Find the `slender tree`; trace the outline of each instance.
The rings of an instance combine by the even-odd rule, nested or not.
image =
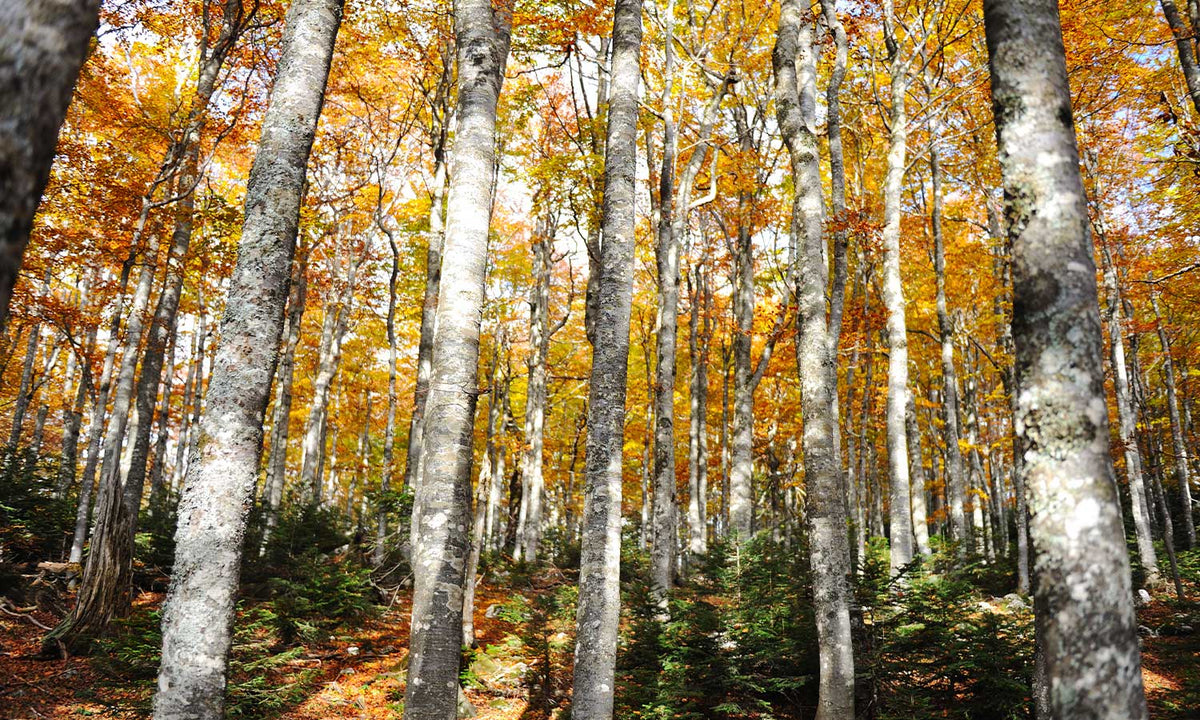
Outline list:
[[[458,71],[457,133],[454,138],[446,218],[445,253],[438,299],[429,388],[424,415],[425,433],[413,514],[413,562],[414,584],[409,667],[404,714],[405,720],[445,720],[456,716],[462,625],[464,574],[470,545],[472,438],[478,383],[479,338],[485,287],[487,246],[494,188],[496,111],[508,56],[512,20],[511,7],[486,0],[460,0],[454,10]]]
[[[802,0],[783,0],[773,56],[777,118],[790,156],[794,190],[790,231],[796,257],[793,278],[799,311],[797,351],[801,390],[803,448],[814,605],[817,622],[820,668],[817,720],[835,720],[854,717],[854,668],[849,611],[849,553],[842,477],[838,451],[839,419],[835,413],[836,368],[825,298],[828,275],[820,165],[815,127],[816,105],[815,18],[807,15]]]
[[[1051,717],[1064,719],[1135,720],[1147,718],[1130,576],[1112,464],[1102,357],[1103,344],[1092,246],[1073,124],[1065,55],[1056,0],[985,0],[984,9],[994,111],[1012,256],[1014,299],[1013,324],[1018,396],[1016,421],[1025,451],[1023,469],[1030,507],[1030,535],[1034,554],[1036,626],[1043,652]]]
[[[263,424],[283,328],[288,283],[306,177],[306,172],[342,12],[342,0],[294,0],[287,14],[278,71],[263,120],[261,137],[248,182],[245,218],[206,400],[179,505],[174,572],[163,610],[163,649],[153,713],[155,720],[219,720],[224,714],[227,665],[246,520],[256,484],[264,432]]]
[[[593,353],[589,392],[577,631],[573,683],[572,717],[578,720],[611,720],[613,711],[620,596],[620,540],[624,427],[634,263],[635,199],[639,69],[642,34],[642,0],[614,0],[611,77],[605,146],[604,189],[601,214],[603,233],[598,262],[594,312]]]

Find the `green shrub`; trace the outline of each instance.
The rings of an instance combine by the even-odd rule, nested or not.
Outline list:
[[[34,457],[29,450],[0,449],[0,563],[27,563],[64,558],[69,550],[74,528],[76,497],[69,493],[64,498],[57,498],[54,493],[59,461],[57,456]]]

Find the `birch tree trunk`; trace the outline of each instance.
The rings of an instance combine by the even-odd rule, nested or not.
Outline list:
[[[1016,422],[1023,441],[1036,576],[1035,593],[1036,625],[1043,646],[1052,717],[1065,719],[1140,720],[1147,717],[1129,569],[1111,458],[1102,361],[1103,348],[1093,255],[1071,111],[1064,49],[1056,0],[985,0],[984,9],[993,101],[1013,262],[1014,310],[1013,320],[1018,396]]]
[[[820,670],[817,720],[837,720],[854,717],[854,664],[849,613],[849,556],[841,469],[836,446],[839,441],[839,419],[833,412],[836,374],[825,301],[827,269],[822,188],[816,132],[816,66],[814,48],[814,19],[804,17],[806,5],[800,0],[782,0],[773,62],[778,123],[790,156],[795,190],[792,207],[791,233],[796,250],[796,265],[792,270],[800,316],[797,341],[801,390],[803,447],[814,604],[819,646]]]
[[[35,321],[29,326],[21,377],[13,412],[8,447],[9,451],[13,453],[17,451],[20,440],[25,415],[32,400],[33,376],[40,344],[41,328],[41,321]]]
[[[907,126],[906,97],[908,82],[906,63],[898,45],[893,0],[884,0],[884,28],[890,74],[889,145],[884,193],[883,264],[882,293],[887,312],[888,384],[886,419],[890,491],[890,565],[893,575],[912,561],[913,553],[909,474],[905,420],[908,397],[908,353],[904,298],[900,267],[901,204],[907,145]]]
[[[642,0],[614,0],[612,64],[605,151],[604,190],[601,216],[603,232],[598,264],[590,272],[597,273],[593,355],[589,391],[581,556],[572,703],[572,717],[576,720],[610,720],[613,710],[620,597],[620,540],[624,426],[635,251],[635,206],[639,65],[642,34]]]
[[[90,40],[97,26],[100,0],[6,0],[0,7],[0,179],[0,334],[6,329],[10,301],[37,210],[54,158],[59,131],[72,96],[76,80],[87,54]]]
[[[1172,440],[1173,454],[1186,549],[1194,548],[1196,544],[1196,534],[1190,486],[1190,474],[1188,464],[1188,455],[1180,417],[1175,368],[1171,352],[1171,344],[1162,321],[1157,291],[1152,291],[1151,300],[1158,335],[1163,354],[1163,370],[1166,386],[1168,410]]]
[[[493,7],[491,0],[459,0],[454,9],[458,67],[458,125],[454,142],[446,218],[445,255],[438,299],[429,388],[424,417],[425,429],[413,516],[413,566],[414,582],[409,669],[404,712],[405,720],[453,720],[456,716],[462,625],[464,575],[469,547],[473,423],[478,392],[479,338],[485,288],[486,260],[493,191],[496,113],[508,55],[512,18],[510,9]]]
[[[163,651],[153,709],[154,720],[219,720],[224,714],[227,663],[246,520],[256,484],[263,438],[263,423],[282,333],[287,292],[306,171],[342,11],[342,0],[294,0],[286,18],[279,67],[263,121],[261,138],[247,186],[245,219],[199,432],[179,505],[174,572],[163,610]]]

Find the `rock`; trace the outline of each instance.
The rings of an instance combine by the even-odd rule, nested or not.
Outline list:
[[[501,604],[492,604],[487,607],[485,614],[485,618],[496,618],[501,610]]]
[[[353,675],[357,672],[352,668],[342,668],[339,674],[344,676],[349,675]]]
[[[1152,598],[1146,589],[1140,587],[1137,591],[1136,603],[1139,607],[1147,605],[1151,602]]]
[[[1004,596],[1003,600],[1010,610],[1024,610],[1029,608],[1028,604],[1017,593],[1010,593]]]
[[[352,645],[346,648],[346,653],[350,656],[356,656],[360,654],[360,647]]]
[[[1138,627],[1138,632],[1139,636],[1146,637],[1158,637],[1158,633],[1154,630],[1146,626],[1140,625]]]
[[[461,720],[475,717],[477,714],[477,710],[470,701],[463,690],[460,685],[458,692],[457,717]]]

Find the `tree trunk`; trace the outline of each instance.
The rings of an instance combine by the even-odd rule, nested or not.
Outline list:
[[[688,535],[689,541],[688,560],[691,565],[707,552],[706,516],[707,512],[708,437],[707,430],[709,349],[712,327],[710,311],[711,295],[709,284],[709,272],[705,266],[704,257],[692,273],[694,285],[691,293],[691,316],[689,321],[690,381]]]
[[[603,239],[598,262],[590,272],[597,273],[593,355],[589,390],[583,521],[572,703],[573,720],[610,720],[613,710],[620,597],[620,540],[624,427],[630,323],[634,274],[635,230],[636,149],[640,47],[642,36],[642,0],[614,0],[611,84],[606,143],[602,214]]]
[[[59,130],[72,97],[77,76],[87,54],[90,40],[97,26],[100,0],[6,0],[0,10],[0,86],[0,334],[6,329],[10,301],[37,210],[54,160]]]
[[[520,541],[523,561],[532,562],[536,560],[542,529],[542,497],[544,493],[543,464],[543,443],[547,396],[547,364],[550,337],[549,316],[550,291],[553,268],[553,235],[555,223],[548,217],[539,222],[532,238],[532,286],[530,304],[530,348],[525,415],[525,448],[523,474],[526,491],[527,509],[524,526],[524,534]]]
[[[1030,575],[1027,495],[1024,482],[1024,454],[1016,422],[1018,395],[1016,384],[1015,362],[1004,365],[1001,377],[1009,403],[1010,416],[1009,421],[1013,461],[1012,475],[1015,504],[1017,543],[1017,592],[1028,595],[1031,588]],[[1014,358],[1011,316],[1011,250],[1008,239],[1001,228],[999,208],[990,193],[986,201],[989,234],[998,245],[1002,257],[996,265],[999,283],[1010,300],[1008,312],[1002,316],[1000,331],[1000,344],[1006,355]]]
[[[400,266],[399,246],[392,232],[388,229],[387,233],[391,255],[391,265],[388,287],[388,307],[386,321],[386,333],[388,344],[388,382],[386,419],[382,466],[380,470],[379,505],[377,510],[376,533],[372,558],[373,565],[378,569],[382,567],[386,559],[388,531],[388,499],[391,488],[394,461],[398,391],[398,360],[396,323],[397,301],[397,284]],[[381,215],[376,222],[383,228],[383,221]]]
[[[97,331],[94,326],[88,329],[83,352],[80,356],[78,364],[79,371],[73,403],[69,408],[64,408],[64,427],[62,445],[62,453],[56,484],[56,496],[64,497],[75,480],[77,469],[77,455],[83,415],[89,391],[94,391],[90,356],[95,351]]]
[[[1196,35],[1196,27],[1189,27],[1173,0],[1159,0],[1176,43],[1177,54],[1193,106],[1197,113],[1200,113],[1200,67],[1197,63],[1197,47],[1200,43]]]
[[[798,0],[784,0],[781,6],[778,37],[773,54],[777,119],[790,156],[795,190],[792,207],[791,233],[796,251],[796,264],[792,270],[800,316],[797,340],[801,391],[803,447],[813,590],[820,660],[820,672],[817,720],[837,720],[854,717],[854,661],[852,647],[847,576],[849,564],[842,476],[836,445],[839,441],[839,418],[833,413],[837,374],[825,303],[827,269],[820,167],[816,134],[816,64],[814,54],[814,19],[804,17],[805,4]]]
[[[1182,429],[1177,392],[1176,375],[1171,350],[1171,345],[1163,324],[1156,290],[1151,292],[1151,300],[1159,339],[1163,354],[1163,370],[1165,379],[1176,476],[1186,549],[1193,549],[1196,545],[1196,534],[1190,487],[1190,478],[1187,449]]]
[[[272,430],[265,484],[266,513],[263,543],[264,548],[278,522],[281,507],[286,474],[287,458],[287,448],[290,432],[296,350],[300,339],[307,294],[307,274],[308,252],[303,246],[297,249],[298,256],[294,260],[289,281],[289,286],[283,348],[276,372],[276,393],[272,425]]]
[[[1106,298],[1108,331],[1115,392],[1119,421],[1118,425],[1131,501],[1139,558],[1147,576],[1147,585],[1157,585],[1159,570],[1153,542],[1149,505],[1151,501],[1143,474],[1136,433],[1136,419],[1132,403],[1128,372],[1125,360],[1124,323],[1125,319],[1117,275],[1107,243],[1107,238],[1101,232],[1100,242]]]
[[[451,85],[453,81],[453,45],[446,41],[441,47],[443,67],[434,101],[435,115],[432,131],[434,167],[426,259],[426,279],[423,298],[417,361],[417,375],[414,387],[414,404],[411,418],[404,481],[406,486],[415,490],[419,486],[424,442],[424,419],[427,401],[442,270],[442,260],[445,241],[445,208],[444,203],[448,181],[446,152],[451,120]]]
[[[29,327],[19,388],[15,401],[8,444],[8,448],[11,453],[16,453],[20,440],[25,415],[32,400],[33,390],[33,379],[37,356],[40,345],[41,325],[40,321],[35,321]]]
[[[910,477],[912,485],[912,496],[911,500],[912,510],[913,528],[917,552],[924,556],[930,556],[929,535],[925,495],[926,478],[914,397],[910,393],[906,414],[906,430],[910,468]]]
[[[154,720],[217,720],[223,716],[227,666],[246,519],[256,484],[263,438],[263,423],[279,348],[306,170],[342,11],[341,0],[294,0],[286,18],[278,72],[263,121],[260,145],[248,180],[245,219],[199,432],[179,506],[174,572],[163,610],[163,651],[154,704]]]
[[[958,383],[954,357],[954,332],[946,295],[945,265],[940,152],[932,136],[935,131],[931,128],[931,139],[929,148],[932,183],[932,208],[931,221],[934,249],[934,262],[936,281],[936,305],[941,349],[943,430],[946,456],[946,491],[950,513],[951,528],[960,556],[968,550],[969,536],[965,512],[966,488],[962,455],[960,450]]]
[[[1036,561],[1035,605],[1037,629],[1042,637],[1053,718],[1142,720],[1147,717],[1129,571],[1111,457],[1102,357],[1103,347],[1093,255],[1071,111],[1064,50],[1056,0],[984,0],[984,10],[994,108],[1010,238],[1012,242],[1014,300],[1013,333],[1016,348],[1017,422],[1025,450],[1024,472],[1031,508],[1030,534]]]
[[[351,279],[343,299],[331,299],[325,304],[317,374],[313,382],[313,401],[306,421],[300,482],[308,500],[318,504],[322,502],[322,472],[325,456],[325,430],[333,380],[339,369],[343,339],[348,329],[353,283]]]
[[[438,298],[429,387],[424,416],[424,435],[413,515],[413,565],[414,583],[409,670],[404,713],[405,720],[452,720],[456,715],[462,627],[464,575],[469,547],[473,423],[478,392],[479,337],[485,286],[487,246],[494,188],[496,111],[505,71],[511,31],[511,10],[493,8],[491,0],[461,0],[455,6],[459,88],[457,118],[446,218],[445,255]]]
[[[125,502],[131,517],[129,542],[132,543],[143,493],[149,454],[152,415],[162,378],[164,356],[169,340],[175,334],[176,318],[184,283],[185,265],[194,227],[195,189],[200,179],[200,147],[209,106],[226,59],[255,11],[244,12],[241,0],[221,0],[224,4],[221,28],[210,48],[208,36],[202,38],[197,87],[176,151],[182,159],[177,180],[178,204],[176,208],[171,244],[168,251],[164,284],[156,306],[141,363],[141,373],[136,390],[136,411],[140,420],[136,429],[129,468],[125,482]],[[132,358],[137,359],[136,347]]]
[[[913,559],[909,474],[905,420],[908,398],[908,353],[905,305],[900,266],[901,204],[907,145],[907,126],[906,97],[908,82],[906,60],[900,51],[896,34],[893,1],[884,0],[884,26],[890,71],[889,145],[884,193],[883,264],[882,293],[887,313],[887,335],[889,366],[886,422],[890,488],[890,565],[893,575]]]

